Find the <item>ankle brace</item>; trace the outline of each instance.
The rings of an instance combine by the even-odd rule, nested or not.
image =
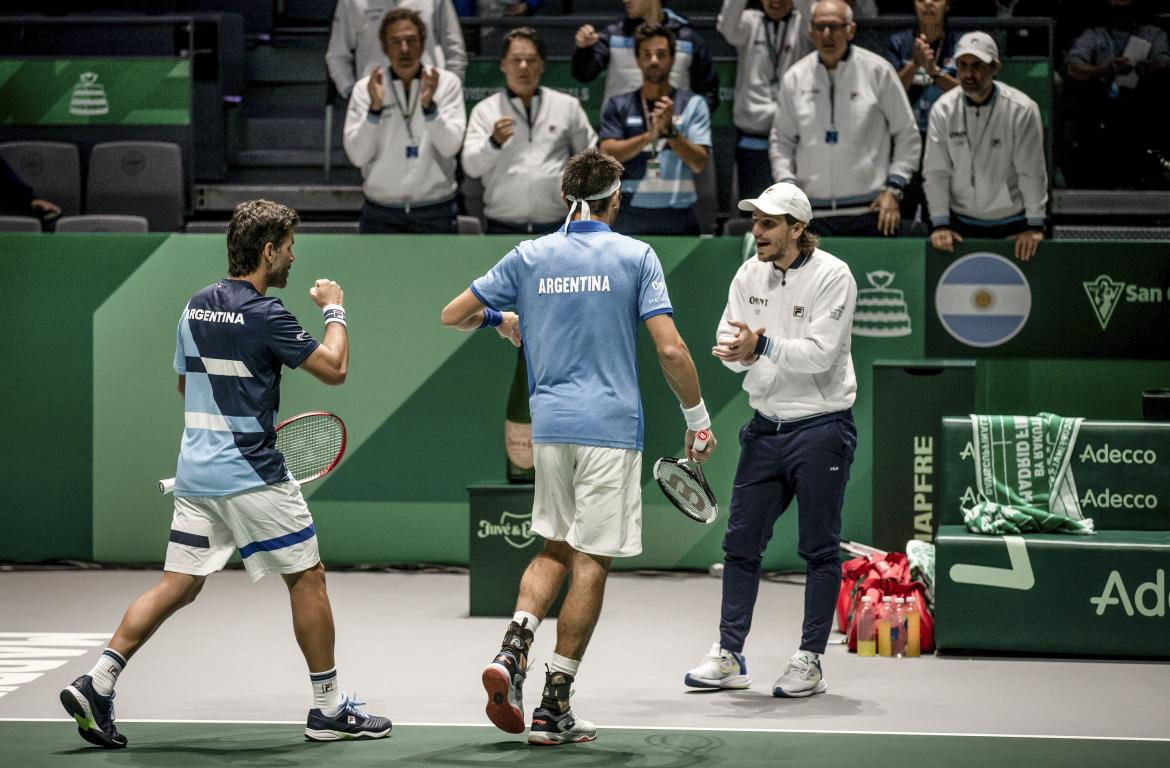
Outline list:
[[[574,680],[573,676],[562,672],[549,670],[546,666],[546,682],[542,694],[541,707],[562,714],[569,711],[570,707],[571,686]]]

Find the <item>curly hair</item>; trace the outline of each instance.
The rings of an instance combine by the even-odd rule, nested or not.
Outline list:
[[[253,273],[259,267],[261,255],[266,244],[271,243],[278,249],[283,241],[301,221],[295,210],[284,205],[264,199],[256,199],[239,204],[235,209],[227,233],[229,275],[233,277],[243,277]]]

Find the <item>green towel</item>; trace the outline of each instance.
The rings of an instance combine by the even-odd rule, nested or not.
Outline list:
[[[1069,464],[1082,419],[1061,417],[1047,412],[1034,416],[1004,416],[972,415],[973,446],[976,460],[976,492],[981,500],[972,509],[962,509],[965,523],[969,531],[990,534],[1014,534],[1032,532],[1090,534],[1094,532],[1092,519],[1084,518]]]

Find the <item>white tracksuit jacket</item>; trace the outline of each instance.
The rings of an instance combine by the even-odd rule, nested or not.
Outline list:
[[[808,34],[807,16],[794,9],[787,18],[780,21],[776,26],[780,51],[777,62],[773,62],[768,45],[768,34],[765,27],[774,23],[760,10],[745,10],[748,0],[725,0],[717,20],[717,29],[737,51],[738,59],[733,116],[735,126],[743,132],[763,136],[770,131],[775,112],[778,86],[774,89],[771,83],[773,78],[779,80],[791,65],[813,49]]]
[[[923,168],[924,187],[934,227],[950,226],[950,212],[991,225],[1024,213],[1029,227],[1040,228],[1044,225],[1048,195],[1048,180],[1045,162],[1043,128],[1038,106],[1030,97],[1013,87],[997,81],[994,95],[985,105],[972,105],[959,88],[954,88],[936,100],[930,114]]]
[[[717,331],[717,340],[732,337],[738,332],[729,323],[734,320],[744,323],[754,330],[763,327],[769,340],[768,348],[753,364],[725,363],[732,371],[748,371],[743,384],[751,406],[766,416],[784,421],[850,409],[856,397],[856,380],[851,355],[851,329],[858,289],[847,263],[818,248],[803,263],[799,258],[785,274],[754,257],[743,263],[730,285],[728,301]]]
[[[361,169],[364,181],[363,190],[369,200],[385,206],[426,205],[451,199],[456,191],[455,173],[457,156],[462,145],[466,119],[462,85],[457,76],[440,68],[437,88],[433,101],[437,111],[430,117],[425,116],[417,95],[422,83],[417,75],[408,85],[408,92],[404,92],[402,81],[390,75],[386,80],[387,92],[381,117],[369,115],[368,75],[356,83],[349,101],[343,135],[343,146],[350,161]],[[407,158],[407,148],[411,141],[398,102],[413,111],[410,123],[418,153],[416,158]],[[395,89],[398,101],[389,91]]]
[[[891,64],[883,57],[852,44],[831,74],[820,62],[819,54],[814,51],[791,66],[782,79],[778,106],[768,142],[774,180],[795,182],[808,196],[817,215],[862,215],[886,183],[904,187],[918,167],[922,142],[908,96]],[[836,132],[836,143],[831,143],[829,132]]]
[[[482,100],[472,109],[463,146],[462,162],[465,173],[471,178],[483,178],[486,217],[514,224],[545,224],[564,218],[566,210],[560,199],[560,184],[564,166],[569,157],[595,145],[598,138],[577,98],[542,86],[532,100],[531,126],[522,100],[504,90]],[[494,147],[490,141],[495,122],[502,117],[513,118],[514,134],[501,148]]]

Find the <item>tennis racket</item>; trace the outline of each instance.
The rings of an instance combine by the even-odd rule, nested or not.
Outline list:
[[[294,480],[302,484],[321,478],[337,466],[343,456],[346,445],[346,430],[343,421],[335,414],[323,411],[313,411],[296,415],[281,422],[276,428],[276,449],[283,454],[286,465]],[[159,488],[162,493],[173,493],[175,478],[159,480]]]
[[[718,515],[718,508],[715,496],[705,479],[700,465],[685,459],[680,460],[673,457],[666,457],[656,460],[653,469],[654,478],[668,500],[684,514],[695,521],[705,524],[712,524]],[[694,446],[695,450],[703,450],[710,438],[710,434],[706,429],[696,433]]]

